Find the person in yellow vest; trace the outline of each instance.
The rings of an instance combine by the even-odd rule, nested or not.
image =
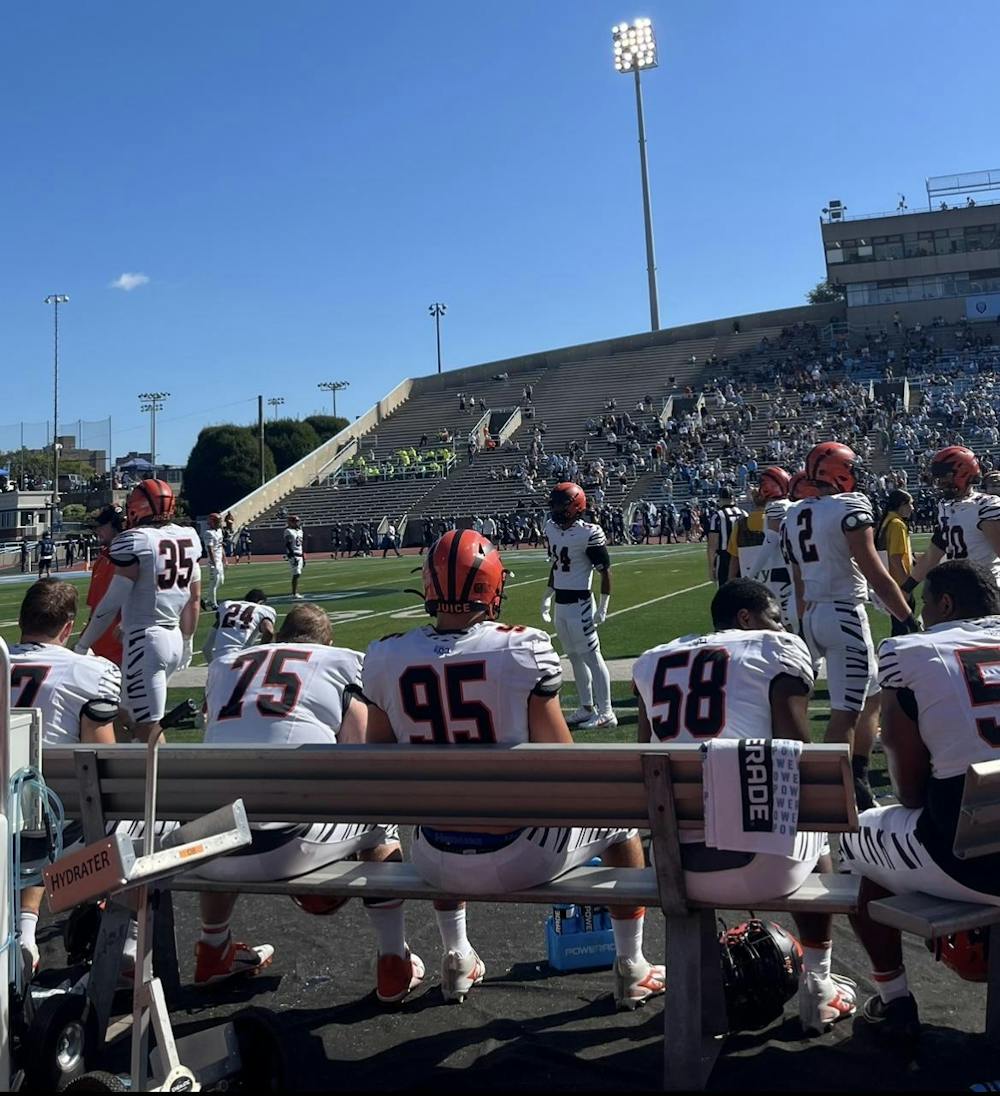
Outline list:
[[[906,490],[898,489],[891,491],[887,499],[887,511],[878,529],[876,537],[876,550],[887,552],[889,573],[897,584],[902,587],[912,569],[913,561],[908,522],[913,512],[913,498]],[[893,616],[891,617],[892,636],[906,634]],[[911,612],[915,605],[912,593],[905,593]]]
[[[760,474],[757,486],[750,492],[755,509],[734,523],[727,546],[730,558],[729,579],[741,577],[742,573],[740,562],[739,549],[743,547],[756,547],[764,545],[766,528],[764,512],[767,505],[771,501],[785,498],[788,494],[789,474],[781,467],[773,466],[763,470]]]

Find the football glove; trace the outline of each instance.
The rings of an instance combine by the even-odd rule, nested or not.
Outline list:
[[[178,668],[182,670],[189,667],[191,663],[193,655],[193,640],[191,636],[183,636],[182,643],[182,656]]]
[[[541,610],[541,618],[544,623],[549,624],[552,620],[552,611],[553,591],[550,586],[542,599]]]
[[[598,605],[593,617],[595,626],[603,625],[607,618],[608,607],[610,595],[602,594],[599,598]]]
[[[912,612],[905,620],[901,622],[901,626],[904,630],[904,634],[911,634],[921,632],[921,625]]]

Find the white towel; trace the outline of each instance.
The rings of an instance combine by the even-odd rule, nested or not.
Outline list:
[[[706,846],[714,848],[792,856],[796,837],[800,792],[799,762],[802,742],[782,739],[714,739],[705,744],[703,783]]]

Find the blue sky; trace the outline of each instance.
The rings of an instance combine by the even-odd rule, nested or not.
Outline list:
[[[610,25],[645,14],[654,20],[662,64],[644,82],[663,326],[798,303],[823,272],[817,212],[833,196],[856,212],[894,209],[900,190],[919,206],[925,175],[997,167],[994,72],[986,57],[1000,30],[1000,10],[992,0],[970,0],[949,10],[938,3],[846,0],[832,6],[789,1],[699,0],[689,3],[583,0],[506,0],[502,5],[433,0],[365,6],[330,0],[217,0],[198,4],[38,3],[6,3],[0,57],[4,169],[0,177],[4,260],[0,267],[0,354],[7,398],[0,424],[45,420],[51,414],[51,312],[41,301],[51,291],[72,295],[62,314],[61,420],[113,417],[115,452],[147,447],[136,394],[154,387],[172,393],[159,428],[160,459],[183,462],[201,424],[252,417],[256,394],[285,397],[285,412],[305,414],[328,407],[318,380],[350,379],[338,409],[356,415],[402,378],[435,369],[431,301],[445,301],[444,362],[452,367],[643,330],[648,322],[633,89],[611,66]],[[143,273],[149,281],[128,291],[111,286],[123,273]]]

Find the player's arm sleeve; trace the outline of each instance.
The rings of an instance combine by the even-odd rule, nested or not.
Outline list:
[[[588,559],[595,569],[602,572],[606,571],[610,568],[611,564],[610,556],[607,548],[604,544],[598,545],[590,544],[585,551]]]
[[[524,674],[530,693],[541,696],[556,696],[562,687],[562,674],[561,661],[547,634],[537,629],[527,629],[519,637],[520,641],[511,647],[515,661]]]
[[[990,495],[984,495],[980,501],[978,513],[978,527],[981,528],[984,523],[1000,521],[1000,498]]]
[[[767,637],[770,642],[771,652],[777,672],[776,676],[789,676],[801,681],[808,691],[812,692],[815,682],[815,677],[812,658],[806,643],[798,636],[790,633],[774,632]]]
[[[99,674],[94,691],[96,695],[89,699],[82,707],[81,714],[99,724],[108,724],[118,715],[120,707],[122,679],[120,668],[108,660],[101,658],[94,660],[100,663]]]
[[[866,528],[873,528],[875,524],[874,513],[870,503],[862,497],[858,497],[849,507],[841,522],[841,528],[844,533],[854,532]]]
[[[110,546],[109,557],[112,563],[120,567],[126,567],[138,562],[140,547],[137,539],[133,532],[127,531],[117,535]]]
[[[883,640],[878,649],[878,683],[880,688],[898,690],[911,688],[911,683],[908,672],[908,661],[905,654],[905,637],[895,637]]]

